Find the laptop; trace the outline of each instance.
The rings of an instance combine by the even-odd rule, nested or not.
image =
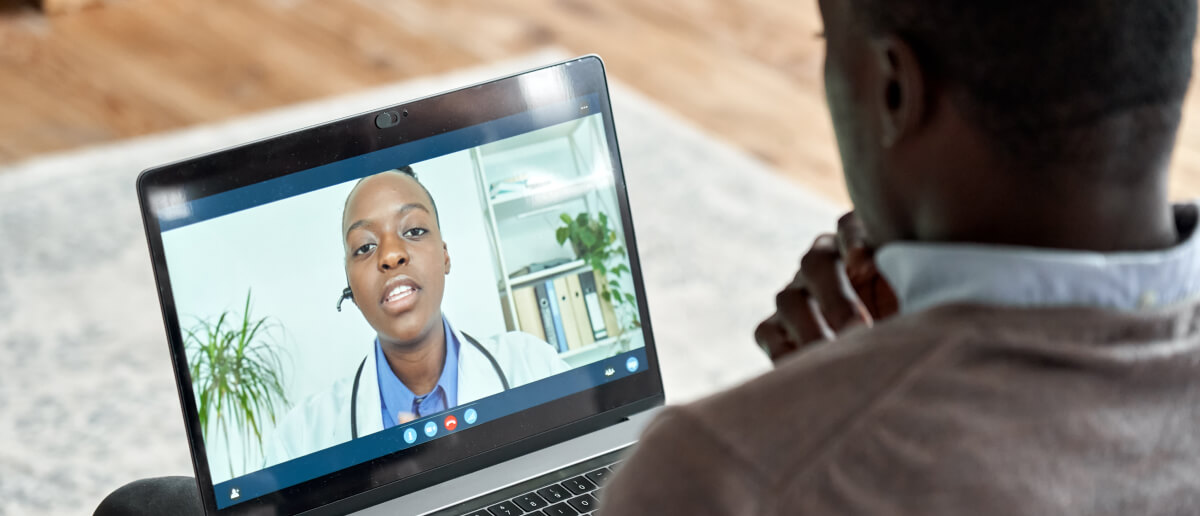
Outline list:
[[[607,479],[665,398],[602,61],[586,56],[146,170],[138,177],[137,188],[196,477],[207,514],[297,514],[572,515],[593,512]]]

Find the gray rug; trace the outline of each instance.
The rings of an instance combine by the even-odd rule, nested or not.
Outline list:
[[[134,478],[169,474],[191,474],[191,465],[134,190],[134,178],[147,167],[561,59],[562,52],[548,51],[517,60],[297,106],[232,121],[41,158],[0,168],[0,415],[0,515],[89,513],[107,492]],[[613,103],[647,286],[647,294],[670,402],[687,401],[742,381],[768,368],[751,339],[754,325],[773,309],[773,294],[791,278],[801,254],[818,231],[833,227],[839,208],[783,180],[758,161],[705,134],[614,80]]]

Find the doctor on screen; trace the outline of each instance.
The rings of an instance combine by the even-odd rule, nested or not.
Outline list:
[[[363,178],[352,190],[346,201],[342,224],[346,274],[349,285],[342,298],[352,300],[378,337],[350,348],[363,354],[363,360],[327,391],[314,395],[292,409],[278,424],[273,443],[268,445],[267,466],[273,465],[562,372],[569,369],[549,344],[523,332],[512,332],[478,340],[455,329],[440,310],[446,278],[451,269],[451,258],[442,237],[435,202],[409,167]]]

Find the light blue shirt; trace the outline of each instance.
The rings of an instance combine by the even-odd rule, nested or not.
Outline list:
[[[446,358],[441,375],[433,390],[424,396],[417,396],[395,375],[388,363],[377,338],[376,341],[376,354],[377,374],[381,399],[381,408],[384,430],[396,426],[399,414],[408,413],[420,417],[439,412],[457,406],[459,342],[448,322],[443,316],[443,326],[446,337]]]
[[[1087,307],[1131,311],[1171,305],[1200,297],[1200,241],[1194,231],[1180,245],[1162,251],[1105,253],[1001,246],[900,242],[883,246],[876,255],[876,265],[896,293],[902,313],[910,313],[948,304],[965,303],[1012,307]]]

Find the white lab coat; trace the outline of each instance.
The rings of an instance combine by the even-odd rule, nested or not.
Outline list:
[[[270,466],[349,441],[351,437],[350,399],[357,365],[325,391],[314,394],[290,410],[279,423],[266,447],[266,466]],[[566,371],[569,367],[549,344],[523,332],[510,332],[479,341],[494,357],[513,388]],[[460,345],[458,360],[458,404],[462,405],[503,391],[502,382],[486,356],[455,329],[454,333]],[[380,394],[376,362],[375,344],[373,340],[367,350],[357,394],[357,425],[359,438],[383,430]]]

